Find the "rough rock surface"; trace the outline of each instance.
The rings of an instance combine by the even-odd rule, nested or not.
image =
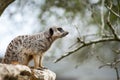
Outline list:
[[[0,62],[0,80],[55,80],[56,78],[56,74],[48,69],[39,70],[35,69],[30,69],[29,67],[22,65],[15,65],[9,64],[11,65],[7,64],[1,64]]]

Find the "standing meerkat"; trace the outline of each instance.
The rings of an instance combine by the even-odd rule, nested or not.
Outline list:
[[[65,37],[68,33],[69,32],[65,31],[60,27],[54,26],[56,27],[52,27],[47,30],[44,32],[39,33],[37,34],[31,35],[27,35],[19,36],[12,40],[9,44],[6,51],[3,61],[3,63],[10,64],[19,64],[28,65],[29,62],[33,59],[34,59],[34,68],[38,68],[42,69],[45,67],[42,64],[42,59],[44,54],[50,47],[55,40],[59,38]]]

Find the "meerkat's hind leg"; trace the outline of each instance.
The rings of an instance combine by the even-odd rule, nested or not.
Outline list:
[[[16,64],[21,64],[17,61],[11,61],[11,64],[18,65]]]
[[[29,62],[33,59],[33,55],[29,55],[28,58],[28,63],[27,64],[29,64]],[[35,67],[33,66],[29,66],[29,65],[27,66],[33,69]]]
[[[26,55],[25,53],[21,56],[20,54],[19,56],[19,60],[21,64],[28,66],[28,65],[30,61],[33,57],[29,55]]]

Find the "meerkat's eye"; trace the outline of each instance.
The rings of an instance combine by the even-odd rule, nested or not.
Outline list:
[[[62,32],[65,31],[61,28],[57,28],[58,31]]]

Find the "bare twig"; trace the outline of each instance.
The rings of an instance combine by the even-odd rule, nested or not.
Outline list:
[[[118,62],[114,61],[116,62],[107,63],[99,67],[99,69],[100,69],[106,66],[110,67],[114,69],[116,73],[117,80],[120,80],[119,73],[116,63]]]
[[[69,49],[76,45],[76,44],[80,43],[85,44],[84,40],[83,42],[79,37],[77,37],[77,41],[69,47]]]
[[[110,22],[110,11],[109,11],[107,19],[107,24],[111,30],[115,38],[119,38],[118,37],[111,23]],[[112,1],[109,8],[111,11],[112,9]],[[107,6],[106,5],[106,7],[107,7]]]
[[[113,27],[112,28],[112,23],[111,25],[110,21],[107,20],[107,24],[111,30],[115,38],[118,39],[118,37]]]
[[[92,12],[91,18],[92,16],[92,18],[98,26],[98,27],[102,27],[101,26],[97,20],[96,17],[97,19],[96,15],[96,11],[94,9],[93,5],[91,5],[87,8]],[[88,5],[88,4],[87,3],[87,5]]]
[[[120,80],[118,68],[116,67],[114,68],[116,72],[117,80]]]
[[[112,67],[112,64],[111,63],[107,63],[105,64],[100,66],[99,69],[104,68],[102,67],[108,66]]]
[[[107,20],[110,21],[110,16],[111,12],[109,11],[108,10],[108,15]],[[113,7],[111,0],[110,3],[110,7],[108,8],[112,9],[112,5]]]
[[[120,61],[113,61],[115,62],[106,63],[103,65],[98,68],[101,68],[105,66],[108,66],[112,68],[116,68],[117,65]]]
[[[81,39],[80,32],[77,26],[75,26],[76,29],[78,33],[79,37],[77,37],[77,42],[79,42],[85,44],[84,40]]]
[[[120,80],[118,68],[117,66],[119,62],[120,64],[120,59],[118,59],[117,56],[113,62],[105,63],[103,61],[101,61],[105,64],[99,67],[100,69],[106,66],[107,66],[114,69],[116,73],[117,80]],[[119,55],[118,52],[119,51],[113,51],[116,53]]]
[[[104,25],[105,27],[104,18],[104,9],[103,11],[104,7],[104,1],[106,0],[102,0],[101,7],[101,24],[102,22],[101,27],[101,34],[105,33],[104,32]]]
[[[120,16],[120,7],[119,9],[120,5],[120,0],[117,0],[118,8],[118,13]]]
[[[109,7],[106,5],[106,8],[112,13],[119,18],[120,18],[120,15],[118,14]]]
[[[83,48],[91,45],[94,44],[105,42],[116,41],[120,42],[120,39],[112,38],[107,38],[98,40],[94,41],[91,41],[87,43],[83,44],[76,49],[72,51],[68,52],[67,53],[63,55],[59,58],[56,60],[55,59],[55,63],[56,63],[66,57],[70,55],[75,53],[77,51]]]
[[[77,41],[69,47],[69,49],[73,47],[74,46],[80,42]]]
[[[115,62],[111,63],[107,63],[99,67],[99,69],[100,69],[106,66],[110,67],[114,69],[116,73],[117,80],[120,80],[119,73],[117,66],[116,67]]]
[[[117,60],[116,61],[114,65],[115,65],[115,66],[120,63],[120,59],[119,59]]]

